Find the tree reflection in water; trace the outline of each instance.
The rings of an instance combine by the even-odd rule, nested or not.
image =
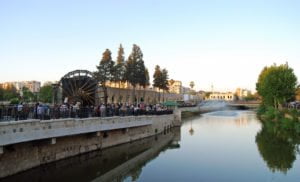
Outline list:
[[[299,137],[295,131],[291,129],[287,130],[282,128],[281,123],[267,122],[263,122],[261,131],[257,133],[256,138],[256,143],[260,154],[266,163],[269,168],[273,173],[277,171],[285,173],[293,167],[293,164],[296,159],[298,148],[300,142]]]

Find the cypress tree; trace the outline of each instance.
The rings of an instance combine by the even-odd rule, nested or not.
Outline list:
[[[141,50],[140,47],[135,44],[134,43],[132,50],[132,51],[126,63],[126,80],[133,86],[132,95],[132,103],[134,103],[136,98],[135,97],[135,93],[136,87],[137,85],[142,83],[143,78],[145,75],[145,67],[143,59],[143,55]]]
[[[159,65],[156,65],[155,70],[153,76],[153,87],[155,87],[159,89],[159,102],[160,100],[160,92],[162,80],[162,72]]]
[[[166,69],[163,69],[162,72],[161,87],[161,88],[163,91],[163,102],[164,100],[164,92],[169,90],[168,79],[169,79],[168,72]]]
[[[94,74],[95,77],[100,84],[101,88],[102,87],[104,94],[104,102],[106,106],[107,104],[107,87],[106,85],[107,81],[113,81],[114,63],[111,56],[111,51],[108,49],[107,49],[103,52],[102,57],[102,58],[98,66],[96,66],[97,70]]]

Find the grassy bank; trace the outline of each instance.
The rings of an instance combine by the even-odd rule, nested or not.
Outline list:
[[[259,118],[262,122],[263,124],[268,126],[279,132],[288,132],[300,135],[300,112],[294,109],[283,109],[279,110],[272,107],[268,107],[260,106],[257,112],[257,114]]]

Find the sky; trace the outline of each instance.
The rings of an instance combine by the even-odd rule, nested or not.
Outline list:
[[[149,70],[151,78],[156,64],[169,71],[169,78],[182,81],[184,86],[188,86],[190,81],[194,81],[196,89],[210,91],[212,84],[215,91],[233,91],[238,87],[254,90],[258,75],[263,68],[274,63],[283,64],[287,62],[294,70],[296,75],[300,80],[300,1],[280,0],[253,0],[249,1],[233,0],[211,0],[207,1],[197,0],[99,0],[95,1],[89,0],[73,1],[61,0],[0,0],[0,82],[24,80],[56,81],[70,71],[78,69],[86,69],[94,72],[106,47],[111,50],[115,60],[119,44],[124,45],[126,58],[130,54],[133,44],[139,45],[144,55],[144,61]]]

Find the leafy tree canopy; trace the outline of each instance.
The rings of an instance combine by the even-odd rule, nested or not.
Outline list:
[[[137,84],[144,86],[146,82],[146,76],[145,71],[146,73],[146,68],[144,64],[143,55],[142,51],[141,51],[140,47],[134,44],[132,50],[132,51],[126,63],[126,78],[129,83],[134,87],[136,87]]]
[[[53,92],[52,87],[51,85],[45,85],[40,88],[39,96],[39,100],[45,103],[51,103],[52,101],[52,96]]]
[[[35,97],[35,96],[27,87],[23,87],[22,90],[22,100],[26,102],[29,102],[34,101]]]
[[[3,101],[9,101],[14,98],[18,98],[19,96],[19,94],[16,89],[13,85],[9,85],[8,87],[4,89],[5,88],[0,88],[0,100]]]
[[[98,66],[96,66],[97,70],[98,71],[94,72],[94,76],[96,79],[100,84],[103,89],[104,95],[104,103],[107,104],[107,90],[106,83],[109,81],[114,81],[114,61],[112,60],[111,51],[108,49],[107,49],[103,52],[102,57],[102,58]]]
[[[294,73],[293,69],[289,67],[287,63],[286,64],[280,65],[279,66],[275,65],[275,64],[269,67],[265,67],[261,72],[259,76],[258,80],[256,84],[256,89],[258,93],[262,98],[263,104],[267,105],[268,106],[274,106],[276,109],[280,105],[293,98],[294,98],[295,93],[297,86],[297,78]]]
[[[124,49],[120,43],[119,51],[118,49],[118,54],[116,62],[116,64],[113,69],[113,81],[118,82],[125,82],[126,78],[125,79],[126,69],[125,64]]]
[[[113,78],[113,73],[114,63],[111,56],[111,51],[108,49],[107,49],[103,52],[102,57],[102,58],[98,66],[96,66],[97,70],[94,74],[95,77],[104,88],[107,81],[111,81]]]

